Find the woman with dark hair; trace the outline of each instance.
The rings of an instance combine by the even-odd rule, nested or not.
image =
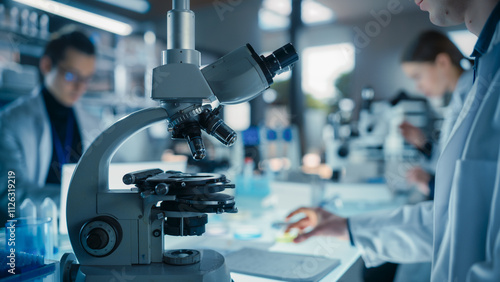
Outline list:
[[[415,82],[419,91],[429,98],[445,98],[451,95],[451,100],[447,106],[438,142],[429,139],[420,129],[405,121],[400,126],[401,132],[406,141],[414,146],[431,162],[437,160],[442,147],[440,144],[446,141],[457,119],[466,96],[472,84],[472,73],[466,70],[462,65],[470,63],[465,58],[456,45],[445,35],[437,31],[424,31],[406,47],[401,58],[401,66],[406,75]],[[365,282],[377,281],[405,281],[412,277],[414,281],[425,281],[429,279],[430,265],[422,264],[402,265],[391,263],[386,263],[377,267],[371,268],[363,268],[363,278]],[[415,167],[407,171],[407,181],[415,184],[422,194],[433,200],[434,194],[434,182],[435,178],[434,171],[425,170],[421,167]],[[431,167],[427,169],[435,169]]]
[[[406,141],[414,146],[430,159],[437,159],[444,144],[447,140],[462,108],[465,98],[471,87],[473,78],[472,72],[465,70],[464,65],[470,65],[470,61],[466,59],[456,45],[445,35],[437,31],[426,31],[418,36],[404,51],[401,60],[402,68],[406,75],[415,82],[419,91],[429,98],[443,98],[451,93],[451,100],[446,109],[440,135],[439,142],[434,142],[425,136],[421,130],[407,122],[403,122],[400,126],[401,132]],[[422,193],[432,199],[434,194],[434,174],[419,167],[416,167],[408,171],[407,177],[408,181],[415,184]]]

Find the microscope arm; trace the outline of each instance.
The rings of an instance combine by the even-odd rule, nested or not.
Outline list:
[[[124,230],[121,244],[104,260],[100,260],[99,264],[111,263],[122,265],[127,265],[138,262],[138,249],[131,245],[137,243],[137,238],[129,238],[133,233],[133,229],[138,229],[138,215],[140,219],[144,211],[140,201],[128,199],[132,197],[138,197],[137,193],[117,193],[107,197],[108,185],[109,163],[116,150],[130,137],[135,133],[158,121],[166,120],[168,116],[166,110],[162,108],[149,108],[131,114],[121,119],[102,133],[91,145],[82,157],[74,173],[68,193],[67,204],[67,223],[70,240],[76,254],[81,264],[91,264],[92,257],[82,248],[80,231],[86,223],[102,215],[110,215],[112,210],[114,215],[119,214],[124,221],[119,223]]]

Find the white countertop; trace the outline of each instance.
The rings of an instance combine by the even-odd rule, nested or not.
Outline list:
[[[245,247],[251,247],[265,249],[271,251],[298,254],[305,254],[338,259],[342,263],[320,281],[335,281],[342,277],[360,257],[359,251],[348,242],[331,237],[314,237],[300,244],[277,242],[277,237],[282,236],[282,231],[271,227],[271,223],[282,221],[289,212],[301,206],[311,206],[312,201],[328,200],[324,207],[344,216],[376,210],[394,208],[404,204],[404,199],[394,198],[386,186],[382,184],[338,184],[330,183],[325,186],[323,190],[313,190],[316,192],[311,194],[312,189],[320,189],[313,185],[307,184],[280,182],[272,182],[270,192],[267,197],[258,199],[244,196],[236,196],[236,205],[239,209],[238,214],[209,215],[209,221],[206,227],[207,231],[203,236],[191,237],[165,237],[166,249],[189,248],[211,248],[223,254]],[[232,279],[237,282],[259,282],[280,281],[235,273],[231,273]],[[60,254],[72,250],[67,236],[63,236]],[[255,233],[255,238],[246,240],[238,239],[241,231]]]

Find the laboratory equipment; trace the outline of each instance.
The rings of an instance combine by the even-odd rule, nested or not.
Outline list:
[[[259,150],[263,161],[267,163],[266,165],[270,170],[275,172],[294,171],[300,170],[300,139],[298,135],[298,130],[294,125],[286,127],[269,128],[265,127],[261,128],[259,132],[261,141],[259,145]]]
[[[40,16],[39,23],[39,29],[40,37],[43,38],[48,38],[49,36],[49,17],[47,14],[43,14]]]
[[[233,271],[254,276],[285,281],[318,281],[340,264],[340,260],[321,256],[316,256],[297,254],[284,253],[257,249],[255,248],[244,248],[228,255],[228,263]],[[254,267],[247,267],[251,265]]]
[[[188,143],[194,159],[203,159],[206,153],[204,144],[201,138],[201,128],[225,145],[230,146],[236,141],[236,133],[223,122],[218,116],[219,108],[212,109],[211,102],[218,100],[220,104],[236,104],[245,102],[253,99],[272,84],[274,76],[290,69],[291,65],[299,59],[292,44],[287,44],[275,51],[267,57],[259,56],[249,44],[233,51],[200,70],[200,53],[194,49],[194,13],[189,10],[189,1],[172,1],[176,4],[167,16],[167,50],[162,53],[162,65],[153,70],[153,79],[152,98],[161,102],[161,106],[166,112],[168,116],[169,126],[173,139],[185,139]]]
[[[46,253],[51,255],[56,254],[58,250],[58,242],[57,238],[58,232],[58,211],[57,206],[53,200],[49,197],[46,197],[42,203],[40,207],[40,213],[39,218],[50,218],[49,237],[50,238],[49,243],[53,245],[53,251]],[[46,247],[50,249],[50,245]]]
[[[404,92],[400,92],[391,102],[392,107],[389,112],[392,118],[389,120],[388,131],[384,146],[385,159],[395,159],[416,158],[418,155],[418,151],[411,145],[406,142],[400,131],[399,126],[405,121],[420,129],[426,136],[430,136],[433,129],[433,116],[432,111],[426,99],[424,98],[410,96]]]
[[[373,121],[371,108],[373,101],[375,93],[373,88],[367,86],[363,88],[361,92],[361,96],[362,100],[359,120],[358,127],[359,134],[362,136],[367,135],[373,131],[374,127],[374,121]]]
[[[234,200],[231,196],[218,193],[227,188],[234,188],[224,176],[219,174],[187,174],[157,169],[134,172],[126,175],[123,182],[137,185],[134,189],[110,190],[108,184],[109,165],[112,155],[125,140],[138,131],[156,122],[167,120],[174,139],[184,139],[188,142],[194,159],[205,158],[205,150],[201,136],[202,129],[226,145],[234,144],[236,133],[217,116],[218,110],[212,108],[212,103],[218,100],[220,104],[235,104],[250,100],[269,87],[275,75],[288,69],[298,58],[292,45],[285,45],[267,57],[259,57],[250,45],[243,46],[200,70],[200,53],[194,49],[194,14],[189,8],[189,1],[173,1],[173,10],[167,13],[167,50],[163,52],[162,65],[153,70],[152,99],[160,101],[160,107],[141,110],[121,119],[101,134],[92,144],[82,157],[75,171],[69,188],[67,202],[67,223],[69,236],[78,264],[73,256],[65,255],[61,261],[62,281],[108,281],[126,277],[127,281],[231,281],[228,269],[221,254],[211,250],[192,250],[188,249],[164,251],[165,234],[177,236],[202,234],[207,220],[206,213],[236,212]]]
[[[15,31],[17,31],[19,27],[19,9],[16,7],[12,7],[9,12],[10,17],[9,18],[9,24],[11,29]]]
[[[24,34],[29,35],[29,15],[30,13],[28,9],[23,9],[20,15],[21,15],[20,20],[21,18],[21,32]]]
[[[351,148],[353,153],[360,153],[367,159],[381,159],[383,156],[383,146],[387,134],[388,128],[387,122],[392,118],[388,114],[390,107],[386,101],[374,101],[374,89],[370,87],[364,87],[361,93],[362,101],[358,125],[359,138],[353,142],[351,142]]]
[[[27,92],[28,92],[37,86],[39,80],[38,75],[38,71],[37,67],[26,65],[22,65],[13,64],[9,65],[3,65],[0,69],[0,88],[3,93],[14,93],[18,96]]]
[[[342,117],[340,113],[330,114],[329,122],[323,130],[323,139],[325,146],[325,155],[326,163],[332,170],[332,180],[339,181],[341,177],[342,171],[344,170],[348,160],[349,154],[349,145],[348,140],[350,133],[350,127],[347,132],[344,130],[342,130]],[[343,134],[340,133],[344,131]]]
[[[346,182],[379,182],[383,175],[384,149],[384,142],[387,134],[388,126],[388,120],[392,119],[389,114],[390,110],[390,106],[388,102],[374,100],[375,94],[374,89],[370,87],[364,87],[361,93],[362,100],[358,123],[351,123],[346,117],[352,116],[347,112],[353,109],[352,101],[348,100],[341,101],[339,104],[340,112],[330,115],[328,124],[323,131],[323,136],[325,144],[325,150],[326,162],[332,170],[332,180]]]
[[[22,203],[20,207],[20,213],[21,217],[28,219],[35,219],[37,216],[37,211],[36,206],[30,198],[26,198]]]
[[[0,280],[5,281],[58,281],[57,263],[53,261],[45,265],[44,258],[38,255],[21,252],[22,253],[13,253],[7,248],[3,249],[0,249]]]
[[[46,217],[40,217],[36,218],[16,218],[8,220],[5,224],[5,236],[11,240],[6,240],[4,249],[16,254],[32,254],[41,257],[43,263],[43,258],[52,258],[54,251],[53,246],[54,238],[52,232],[52,218]]]
[[[4,22],[5,18],[5,6],[4,4],[0,4],[0,25],[2,25],[2,26],[6,24]]]
[[[391,118],[389,124],[389,128],[384,145],[384,157],[385,161],[384,174],[388,186],[394,194],[405,193],[413,193],[417,197],[414,201],[418,201],[422,200],[422,194],[415,190],[414,184],[407,182],[407,174],[409,170],[417,166],[421,166],[425,164],[425,160],[420,152],[412,145],[406,142],[401,133],[400,125],[405,121],[420,129],[426,137],[431,136],[432,128],[433,124],[432,119],[432,112],[426,99],[418,97],[412,97],[402,92],[391,101],[392,107],[390,111]]]

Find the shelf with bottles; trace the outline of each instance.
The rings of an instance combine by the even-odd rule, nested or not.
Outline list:
[[[9,49],[15,52],[29,55],[35,57],[39,57],[42,53],[45,45],[49,36],[49,15],[42,13],[38,13],[32,10],[25,8],[21,9],[15,6],[7,8],[5,5],[0,3],[0,49]]]
[[[33,57],[40,57],[43,53],[44,47],[46,43],[45,39],[31,37],[23,34],[10,31],[8,29],[4,29],[0,28],[0,50],[7,50],[14,54],[18,54],[27,55]]]

